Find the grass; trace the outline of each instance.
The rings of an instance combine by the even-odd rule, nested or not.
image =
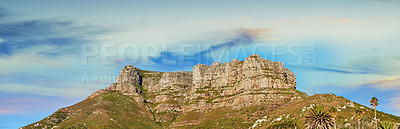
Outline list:
[[[58,111],[43,120],[39,121],[40,125],[36,128],[42,128],[46,127],[50,128],[54,126],[58,126],[64,128],[161,128],[161,126],[155,123],[152,118],[152,113],[143,105],[137,105],[134,99],[116,92],[112,92],[103,94],[94,98],[86,99],[83,101],[70,107],[68,112]],[[32,124],[27,127],[35,128],[34,124]]]
[[[327,109],[340,106],[341,111],[337,113],[337,117],[336,122],[339,128],[354,128],[358,121],[351,119],[355,114],[355,109],[363,107],[363,112],[362,123],[366,123],[372,121],[374,113],[372,108],[355,103],[342,97],[331,94],[319,94],[310,96],[300,91],[290,88],[272,88],[248,90],[245,92],[239,92],[229,95],[222,96],[221,93],[226,88],[231,87],[231,84],[223,87],[203,87],[198,89],[194,93],[201,94],[209,93],[212,97],[209,99],[202,97],[195,98],[189,101],[176,101],[171,99],[158,103],[137,103],[135,99],[129,96],[122,95],[121,93],[113,91],[91,98],[86,99],[79,103],[56,112],[43,120],[39,121],[40,125],[36,127],[32,124],[28,126],[31,128],[50,128],[54,126],[58,126],[62,128],[167,128],[178,123],[185,123],[175,127],[179,128],[247,128],[253,125],[256,120],[261,119],[265,119],[268,121],[261,124],[260,128],[272,128],[291,127],[304,128],[305,119],[304,116],[307,115],[307,110],[303,111],[303,109],[307,109],[312,104],[324,106]],[[160,104],[169,104],[179,106],[195,104],[199,102],[213,103],[222,103],[220,98],[227,97],[233,97],[223,101],[228,101],[236,96],[245,95],[252,95],[254,94],[262,94],[269,96],[283,95],[288,97],[299,96],[301,99],[280,99],[274,100],[266,99],[259,104],[253,104],[239,108],[223,107],[211,110],[194,110],[185,113],[177,111],[151,111]],[[175,96],[182,91],[175,91],[169,87],[165,90],[155,93],[149,93],[145,88],[141,87],[146,99],[153,99],[158,95],[167,95],[173,98],[183,98],[178,96]],[[390,121],[400,123],[400,117],[388,114],[378,111],[377,114],[379,119],[383,121]],[[142,74],[148,74],[148,71],[142,71]],[[354,107],[350,107],[348,103],[353,103]],[[348,122],[352,126],[344,127]],[[182,87],[189,87],[186,85],[176,85]],[[283,119],[277,122],[277,118]],[[365,128],[370,128],[366,124]]]

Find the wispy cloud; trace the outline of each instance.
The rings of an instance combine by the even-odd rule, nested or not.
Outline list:
[[[257,36],[268,31],[268,29],[240,29],[237,36],[234,38],[227,42],[222,43],[217,45],[212,46],[205,50],[197,53],[194,55],[200,55],[207,54],[214,50],[216,50],[227,47],[232,47],[238,45],[244,45],[248,44],[253,43]]]
[[[17,20],[3,21],[0,24],[0,39],[3,39],[0,43],[0,75],[2,79],[0,79],[0,91],[4,92],[21,93],[32,93],[51,96],[85,96],[97,89],[100,84],[81,84],[82,72],[99,70],[98,65],[84,68],[81,64],[81,45],[88,43],[92,43],[96,41],[96,37],[110,32],[114,29],[88,24],[79,24],[78,22],[70,20],[57,20],[49,18],[47,19]],[[9,15],[6,10],[0,9],[1,16]]]
[[[5,40],[1,38],[0,39],[0,43],[5,42]]]
[[[0,114],[11,114],[15,112],[11,110],[0,109]]]
[[[55,46],[56,50],[68,53],[76,53],[80,45],[84,43],[88,42],[88,36],[94,36],[94,34],[100,34],[105,33],[110,31],[102,28],[90,25],[78,25],[71,21],[61,21],[45,19],[39,19],[37,20],[33,20],[23,21],[17,22],[5,23],[0,24],[0,36],[3,40],[3,43],[0,44],[0,55],[12,55],[17,51],[21,50],[25,48],[33,47],[38,45],[42,45]],[[41,54],[56,55],[60,53],[48,52],[42,52]]]
[[[0,83],[0,91],[2,91],[12,93],[31,93],[39,95],[50,96],[71,97],[85,97],[89,95],[98,89],[104,88],[105,86],[98,87],[100,86],[96,84],[83,84],[79,82],[62,82],[53,87],[47,87],[39,85],[33,85],[14,83]]]
[[[386,98],[382,98],[388,100],[389,102],[389,106],[394,109],[400,109],[400,77],[390,77],[390,78],[378,80],[370,81],[364,84],[364,86],[370,87],[381,91],[385,93],[386,93]]]
[[[399,95],[400,93],[400,77],[394,77],[396,78],[391,78],[380,80],[371,81],[367,83],[367,84],[377,88],[384,89],[390,89],[399,90]]]
[[[317,71],[321,71],[332,72],[336,73],[349,74],[371,74],[372,72],[368,70],[359,70],[352,68],[348,69],[350,68],[344,69],[346,68],[330,67],[326,67],[316,66],[314,67],[305,67],[308,69]]]
[[[337,23],[350,23],[361,22],[361,20],[357,20],[353,18],[341,18],[330,16],[313,16],[311,17],[306,17],[295,19],[282,19],[279,21],[288,22],[320,22]]]
[[[190,61],[194,63],[189,65],[192,66],[198,64],[198,63],[207,64],[214,62],[214,59],[208,54],[213,54],[214,51],[217,51],[224,48],[229,48],[240,45],[247,45],[252,43],[257,39],[260,34],[264,34],[270,30],[268,29],[238,29],[240,30],[236,30],[235,36],[227,41],[214,45],[212,45],[201,51],[197,52],[192,55],[185,55],[174,52],[168,51],[162,51],[159,56],[155,57],[150,57],[150,60],[156,64],[157,65],[169,65],[165,62],[169,61],[172,62],[179,62],[183,56],[189,56],[185,58],[188,60],[186,61]],[[182,67],[180,66],[175,64],[174,67]]]

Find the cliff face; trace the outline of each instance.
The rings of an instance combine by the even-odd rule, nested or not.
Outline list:
[[[216,62],[209,66],[201,64],[194,66],[193,72],[158,72],[142,70],[130,65],[124,67],[117,78],[116,82],[105,88],[97,91],[88,97],[87,100],[96,99],[110,93],[118,93],[133,99],[138,107],[146,108],[153,113],[152,119],[156,122],[163,126],[176,127],[184,126],[191,121],[180,120],[173,122],[179,116],[186,113],[199,111],[206,112],[218,108],[229,107],[233,109],[240,109],[253,106],[262,105],[269,111],[273,111],[282,105],[293,100],[306,97],[307,95],[296,90],[296,78],[293,72],[283,67],[283,63],[263,59],[258,55],[251,55],[243,61],[233,59],[231,62],[223,63]]]
[[[205,65],[201,64],[194,66],[193,71],[193,78],[194,88],[211,87],[236,86],[236,88],[245,90],[252,89],[275,88],[296,88],[296,78],[293,72],[283,67],[283,64],[279,62],[273,62],[269,60],[263,59],[257,55],[251,55],[243,61],[241,61],[234,59],[228,63],[223,63],[215,62],[210,66]]]
[[[193,67],[193,72],[157,72],[141,70],[131,65],[126,66],[121,72],[117,79],[117,81],[110,86],[93,94],[92,97],[108,91],[117,91],[130,96],[134,97],[137,102],[149,104],[149,109],[156,113],[155,118],[160,122],[172,121],[173,117],[164,117],[165,113],[174,116],[194,110],[206,110],[229,106],[237,109],[254,105],[258,105],[266,103],[272,108],[276,108],[288,101],[301,97],[303,95],[296,93],[296,78],[293,72],[283,67],[283,63],[263,59],[258,55],[251,55],[243,61],[234,59],[230,62],[224,63],[215,62],[210,66],[200,64]],[[159,113],[164,115],[157,115]]]
[[[141,70],[131,65],[126,66],[120,73],[116,82],[112,84],[104,90],[100,90],[94,93],[91,97],[110,91],[117,91],[133,97],[139,103],[145,103],[151,111],[155,113],[156,122],[168,122],[175,118],[170,116],[177,116],[183,113],[195,110],[209,110],[224,107],[231,107],[235,109],[268,103],[270,109],[275,109],[287,102],[299,98],[304,97],[304,94],[300,94],[295,90],[296,86],[296,78],[293,72],[283,67],[283,63],[263,59],[258,55],[252,55],[241,61],[234,59],[230,62],[224,63],[215,62],[209,66],[203,64],[195,65],[192,72],[157,72]]]
[[[246,61],[241,61],[234,59],[230,62],[220,64],[219,62],[215,62],[210,66],[200,64],[193,67],[193,85],[190,91],[190,104],[185,106],[185,111],[190,111],[194,109],[213,109],[226,106],[231,106],[234,108],[240,108],[244,106],[258,105],[263,103],[275,101],[279,102],[283,100],[287,100],[293,98],[294,92],[294,90],[284,90],[293,94],[273,94],[281,91],[281,89],[296,89],[296,78],[293,72],[283,67],[283,64],[279,62],[273,62],[269,60],[263,59],[258,55],[251,55],[244,60]]]

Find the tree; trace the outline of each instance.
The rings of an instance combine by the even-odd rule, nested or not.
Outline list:
[[[319,106],[316,106],[309,110],[308,116],[306,116],[306,124],[307,128],[312,129],[327,129],[333,125],[333,116],[328,113],[329,112],[324,111],[324,108]]]
[[[375,111],[375,116],[374,120],[375,118],[376,128],[378,128],[377,125],[376,111],[376,107],[379,105],[378,100],[378,98],[374,97],[373,96],[370,100],[371,106],[374,107]]]
[[[393,129],[394,127],[394,126],[391,122],[387,121],[383,122],[380,122],[379,125],[379,129]]]
[[[334,126],[333,124],[334,128],[335,129],[336,129],[336,117],[337,109],[335,107],[331,107],[329,110],[330,114],[331,113],[333,117]]]
[[[355,116],[358,122],[358,129],[362,129],[360,128],[361,122],[363,111],[357,108],[355,111]]]

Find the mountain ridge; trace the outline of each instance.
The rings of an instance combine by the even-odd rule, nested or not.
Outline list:
[[[115,83],[104,89],[98,90],[81,102],[75,105],[60,109],[50,116],[36,123],[31,124],[23,128],[94,128],[103,127],[130,128],[135,127],[140,128],[144,127],[165,128],[208,128],[223,127],[223,125],[215,125],[215,123],[224,123],[233,127],[246,128],[253,127],[256,121],[271,121],[267,116],[272,116],[286,112],[291,112],[281,108],[291,108],[290,105],[295,104],[299,101],[306,100],[311,97],[302,92],[297,90],[296,76],[280,62],[273,62],[254,54],[241,61],[234,59],[230,62],[221,63],[215,62],[209,66],[201,64],[194,66],[193,71],[169,72],[160,72],[141,70],[131,65],[125,66],[121,71]],[[342,98],[335,96],[329,96],[330,99],[349,103],[347,99]],[[302,116],[294,115],[293,120],[299,122],[303,122]],[[259,124],[255,127],[269,127],[275,125],[269,124]],[[398,117],[394,116],[393,120],[397,122],[400,121]],[[325,105],[337,106],[329,103]],[[135,118],[140,121],[129,120]],[[214,116],[215,114],[221,114],[219,116]]]

